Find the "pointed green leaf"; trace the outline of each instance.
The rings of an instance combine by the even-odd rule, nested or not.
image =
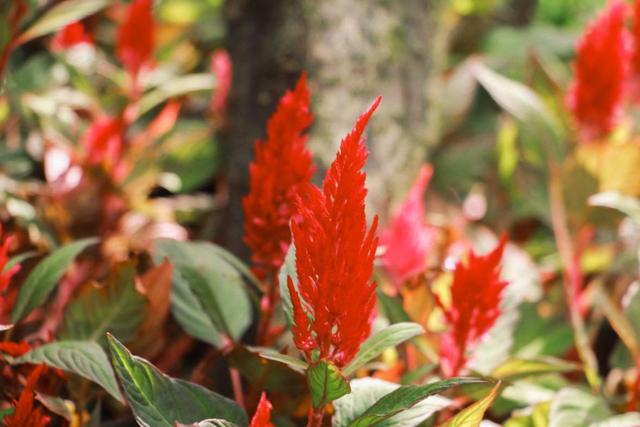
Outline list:
[[[340,372],[338,368],[334,365],[325,361],[321,361],[310,367],[307,372],[307,379],[314,407],[319,408],[350,392],[350,388],[349,384]]]
[[[48,11],[30,27],[20,35],[17,42],[21,44],[40,36],[52,33],[65,26],[71,23],[82,19],[97,12],[113,2],[113,0],[67,0],[57,4]]]
[[[100,287],[92,287],[71,302],[65,311],[62,326],[58,336],[62,339],[99,341],[104,344],[105,334],[109,332],[123,341],[131,339],[144,319],[146,304],[145,298],[135,289],[135,270],[132,263],[125,263],[116,267],[107,283]]]
[[[146,360],[133,355],[114,337],[108,334],[108,342],[111,350],[112,360],[117,375],[120,381],[137,423],[141,426],[156,427],[175,427],[176,422],[185,424],[194,423],[213,418],[219,418],[243,426],[248,424],[248,419],[244,411],[234,402],[220,395],[201,386],[183,380],[171,378],[161,372]]]
[[[554,373],[561,373],[574,371],[580,368],[576,365],[563,360],[550,357],[540,357],[533,359],[511,358],[496,368],[492,371],[490,377],[502,380],[512,380],[527,376]]]
[[[423,327],[417,323],[407,322],[396,323],[376,333],[368,338],[361,346],[356,356],[342,371],[343,375],[348,376],[352,375],[361,367],[371,360],[375,358],[388,348],[393,347],[411,338],[424,333]]]
[[[138,114],[141,115],[146,113],[156,106],[169,99],[195,92],[211,90],[215,88],[216,82],[214,75],[204,73],[199,74],[192,74],[178,77],[165,82],[159,87],[145,95],[140,100],[138,108]]]
[[[549,427],[582,427],[605,420],[613,415],[606,402],[602,399],[583,389],[575,387],[566,387],[557,392],[551,404],[549,412]]]
[[[428,397],[438,394],[452,387],[460,385],[484,383],[486,381],[479,378],[454,378],[446,380],[422,385],[410,385],[400,387],[381,398],[377,401],[363,413],[349,424],[349,427],[365,427],[377,425],[399,413],[409,409]]]
[[[289,247],[283,264],[280,269],[278,277],[279,281],[279,286],[282,305],[285,315],[289,325],[294,325],[293,314],[293,308],[288,286],[288,277],[291,277],[293,282],[297,287],[297,274],[295,266],[296,258],[295,245],[292,243]]]
[[[466,408],[448,421],[443,427],[478,427],[482,421],[485,413],[489,408],[499,393],[501,384],[499,381],[487,396]]]
[[[26,363],[37,364],[41,363],[79,375],[101,386],[118,401],[125,402],[116,382],[114,373],[105,352],[97,343],[88,341],[59,341],[41,346],[12,361],[17,364]]]
[[[280,353],[274,349],[269,348],[265,347],[248,347],[249,350],[256,352],[262,357],[268,360],[279,362],[285,364],[295,371],[299,372],[304,374],[309,365],[306,362],[300,359],[284,354]]]
[[[38,264],[29,275],[24,283],[20,288],[13,310],[11,319],[14,324],[30,313],[34,309],[43,303],[58,283],[60,279],[76,256],[89,246],[98,242],[98,238],[86,238],[64,246],[56,250]]]

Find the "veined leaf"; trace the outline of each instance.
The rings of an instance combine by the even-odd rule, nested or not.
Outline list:
[[[16,323],[45,301],[75,257],[87,247],[98,242],[98,238],[87,238],[72,243],[56,250],[40,262],[29,275],[24,283],[20,288],[13,310],[11,319],[14,324]]]
[[[479,378],[453,378],[424,385],[410,385],[400,387],[381,398],[377,401],[363,413],[350,423],[348,427],[365,427],[377,425],[386,420],[402,412],[411,408],[428,397],[435,395],[455,386],[469,384],[485,383],[486,381]]]
[[[502,380],[513,380],[521,377],[551,373],[571,372],[580,369],[576,365],[563,360],[549,357],[542,357],[534,359],[511,358],[496,368],[491,372],[490,377]]]
[[[355,357],[342,371],[343,375],[349,376],[356,372],[362,366],[379,355],[386,349],[397,345],[413,337],[424,333],[423,327],[417,323],[405,322],[396,323],[376,333],[367,339],[361,346],[359,351]]]
[[[377,401],[381,398],[397,389],[400,385],[375,378],[366,377],[350,381],[352,392],[333,402],[333,406],[335,411],[332,420],[333,427],[346,427]],[[432,395],[421,401],[410,408],[400,412],[393,416],[377,423],[376,427],[411,427],[419,425],[430,417],[436,412],[450,405],[452,400],[436,395]]]
[[[309,365],[306,362],[297,358],[284,354],[278,352],[274,349],[269,348],[265,347],[248,347],[249,350],[256,352],[262,357],[266,359],[282,363],[288,366],[292,369],[303,374],[304,374]]]
[[[131,354],[114,336],[108,335],[108,340],[111,351],[113,365],[138,424],[147,427],[175,427],[177,421],[184,424],[195,423],[215,417],[242,426],[247,425],[248,421],[245,413],[236,403],[201,386],[183,380],[171,378],[161,372],[147,361]]]
[[[23,32],[17,39],[17,43],[21,44],[38,37],[54,32],[63,27],[71,23],[82,19],[97,12],[113,2],[113,0],[67,0],[57,4],[48,11],[30,27]]]
[[[65,311],[62,328],[58,336],[63,339],[99,341],[104,343],[105,334],[109,332],[123,341],[131,339],[144,318],[146,303],[144,297],[135,289],[135,271],[132,263],[124,263],[116,267],[105,285],[98,287],[90,285],[79,297],[72,301]]]
[[[295,266],[296,256],[295,247],[292,242],[290,245],[283,264],[280,269],[278,277],[281,300],[283,309],[287,320],[290,326],[294,324],[293,315],[293,308],[287,283],[290,276],[295,286],[297,286],[298,279]]]
[[[636,412],[630,412],[624,414],[611,417],[601,421],[590,424],[589,427],[636,427],[640,425],[640,413]]]
[[[314,407],[319,408],[350,392],[350,388],[349,384],[335,365],[324,361],[321,361],[307,369],[307,375],[308,383]]]
[[[585,390],[573,387],[566,387],[559,391],[551,403],[549,414],[549,422],[548,427],[581,427],[605,420],[613,415],[605,401]]]
[[[104,351],[97,343],[89,341],[60,341],[41,346],[18,358],[14,359],[14,364],[29,363],[36,364],[43,363],[81,376],[101,386],[111,395],[120,402],[125,402],[120,391],[113,370]]]
[[[498,382],[487,396],[466,408],[448,421],[443,427],[478,427],[482,421],[485,413],[489,408],[499,393],[499,391],[502,383]]]

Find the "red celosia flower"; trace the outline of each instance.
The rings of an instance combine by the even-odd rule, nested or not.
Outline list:
[[[25,341],[15,342],[7,341],[3,341],[5,342],[0,342],[0,353],[5,353],[12,357],[19,357],[27,353],[31,350],[31,346]]]
[[[382,233],[380,237],[381,244],[386,248],[382,261],[395,286],[400,287],[404,281],[424,271],[427,253],[434,243],[435,235],[435,230],[426,224],[423,203],[423,195],[433,173],[431,165],[425,165],[421,169],[405,201],[393,218],[389,228]]]
[[[613,0],[608,6],[588,28],[577,46],[577,57],[573,66],[575,76],[569,92],[568,103],[579,126],[582,136],[587,139],[595,139],[606,135],[615,127],[619,119],[627,79],[629,72],[630,46],[628,33],[623,25],[627,11],[626,3],[622,0]]]
[[[320,359],[328,360],[342,367],[356,355],[361,343],[369,336],[375,303],[375,283],[370,281],[378,241],[376,237],[377,216],[368,232],[365,215],[365,175],[362,170],[367,157],[363,136],[365,126],[380,102],[378,97],[366,113],[360,116],[353,129],[342,141],[339,152],[326,174],[322,190],[308,183],[296,200],[297,214],[292,220],[291,228],[296,249],[296,269],[299,282],[299,296],[290,278],[288,285],[292,300],[295,324],[293,329],[296,346],[310,359],[311,350],[318,349]],[[313,319],[312,323],[307,317],[307,312]]]
[[[54,50],[62,51],[79,44],[89,44],[93,46],[94,42],[92,38],[85,30],[84,25],[79,20],[62,28],[52,39],[51,45]]]
[[[456,376],[467,362],[467,351],[479,341],[491,328],[501,313],[500,306],[503,290],[508,283],[500,279],[500,263],[506,242],[506,236],[503,236],[494,251],[480,257],[470,250],[468,262],[459,262],[454,270],[451,291],[451,306],[444,311],[445,320],[449,327],[448,331],[442,336],[440,348],[442,370],[446,376]]]
[[[129,7],[127,16],[118,31],[117,40],[117,54],[134,81],[136,80],[140,69],[151,61],[154,53],[155,37],[155,24],[153,16],[152,4],[152,0],[134,0]]]
[[[13,266],[6,271],[4,271],[9,259],[8,253],[13,240],[13,235],[9,235],[4,238],[4,240],[0,246],[0,321],[4,312],[10,308],[6,306],[6,296],[9,285],[12,278],[20,269],[19,263]],[[2,226],[0,223],[0,241],[2,238]]]
[[[271,420],[271,414],[272,406],[267,398],[265,393],[263,392],[257,408],[249,426],[250,427],[273,427]]]
[[[42,407],[34,408],[35,387],[45,367],[44,365],[40,365],[30,374],[25,387],[18,398],[14,403],[14,413],[3,418],[6,427],[43,427],[48,425],[51,418],[45,415]]]
[[[266,141],[256,141],[256,156],[250,167],[250,193],[242,200],[245,216],[245,242],[251,250],[256,273],[260,276],[273,275],[282,264],[291,240],[289,223],[294,211],[294,200],[301,185],[309,182],[314,170],[311,154],[305,146],[307,138],[303,133],[311,124],[313,117],[309,109],[310,96],[306,83],[306,77],[303,73],[293,92],[287,91],[280,101],[276,111],[268,122]]]
[[[632,100],[637,103],[640,102],[640,0],[635,0],[633,4],[633,23],[631,32],[633,41],[633,51],[631,59],[630,81],[631,87]]]
[[[217,49],[212,55],[210,68],[216,79],[217,85],[211,101],[211,108],[213,113],[217,115],[223,115],[225,110],[232,82],[232,64],[231,59],[227,51],[223,49]]]
[[[93,122],[83,137],[82,142],[85,152],[85,157],[89,164],[103,164],[114,165],[120,158],[124,145],[124,123],[121,118],[117,117],[105,116]]]

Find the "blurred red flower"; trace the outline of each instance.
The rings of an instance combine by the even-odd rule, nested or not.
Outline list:
[[[3,235],[2,225],[0,225],[0,240],[2,243],[0,245],[0,322],[2,319],[3,315],[10,307],[7,306],[7,293],[10,282],[12,278],[21,268],[19,264],[17,264],[8,269],[6,269],[9,259],[9,252],[13,239],[13,235],[6,235],[3,241],[2,242]]]
[[[427,255],[435,240],[435,230],[430,226],[426,224],[423,203],[423,197],[424,193],[433,173],[433,168],[429,165],[425,165],[421,169],[407,197],[392,219],[388,229],[384,230],[380,236],[380,242],[385,248],[382,262],[394,285],[399,288],[403,282],[421,272],[425,270],[425,263]]]
[[[271,414],[272,406],[267,398],[265,393],[263,392],[257,408],[249,426],[250,427],[273,427],[271,420]]]
[[[62,28],[53,38],[51,42],[51,46],[53,50],[60,51],[65,50],[79,44],[88,44],[93,45],[95,40],[87,33],[84,26],[81,21],[76,21]]]
[[[14,403],[14,412],[10,415],[4,417],[3,421],[6,427],[43,427],[48,425],[51,418],[45,415],[42,407],[34,407],[35,389],[37,382],[45,369],[45,365],[40,365],[30,374],[25,386],[18,399]]]
[[[343,366],[355,356],[361,344],[369,335],[375,306],[375,283],[370,281],[378,241],[376,237],[377,216],[368,232],[365,214],[365,176],[363,169],[367,156],[363,135],[367,122],[381,101],[377,98],[368,111],[359,117],[353,129],[342,141],[339,152],[326,174],[322,190],[308,183],[296,200],[297,214],[293,219],[291,227],[296,250],[296,268],[301,299],[289,277],[288,285],[292,300],[295,324],[293,329],[295,345],[310,359],[311,350],[318,349],[320,359],[331,361],[339,366]],[[312,323],[307,317],[308,312],[314,318]]]
[[[277,109],[270,119],[267,126],[267,140],[257,141],[255,147],[255,159],[250,166],[250,193],[243,199],[245,233],[244,240],[251,250],[255,273],[262,278],[274,275],[282,264],[291,241],[289,223],[294,213],[294,201],[301,185],[309,182],[314,172],[311,154],[306,147],[307,136],[302,133],[312,124],[313,116],[309,109],[310,94],[306,84],[306,76],[302,74],[293,92],[287,91],[281,99]]]
[[[622,0],[613,0],[601,14],[589,26],[577,45],[577,56],[573,66],[574,76],[568,95],[568,105],[572,112],[579,127],[582,137],[587,140],[593,140],[607,135],[618,124],[629,70],[631,50],[629,36],[623,24],[627,13],[627,4]]]
[[[451,305],[448,309],[444,309],[445,320],[449,327],[446,333],[442,336],[440,346],[442,372],[447,376],[457,376],[467,363],[467,351],[478,342],[493,326],[501,312],[500,306],[503,291],[508,283],[500,279],[500,264],[507,239],[505,234],[494,250],[480,257],[471,250],[467,262],[458,262],[453,274],[453,283],[451,287]]]
[[[123,120],[119,117],[105,116],[93,122],[83,137],[82,142],[86,159],[89,164],[95,165],[100,164],[115,165],[120,158],[124,147],[124,136],[125,128]]]
[[[233,71],[231,59],[227,51],[223,49],[218,49],[213,52],[210,65],[211,71],[216,78],[216,88],[213,95],[210,108],[215,115],[224,115],[230,90],[231,90],[232,78]]]
[[[134,0],[129,7],[125,20],[119,28],[117,36],[117,55],[131,76],[132,80],[136,82],[139,71],[142,67],[149,64],[153,59],[155,43],[155,24],[153,16],[152,4],[152,0]]]

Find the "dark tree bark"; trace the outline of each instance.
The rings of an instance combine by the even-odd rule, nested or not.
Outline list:
[[[225,246],[244,259],[248,259],[248,251],[242,240],[243,232],[243,216],[241,200],[249,191],[248,166],[254,154],[255,139],[264,137],[267,119],[274,110],[278,100],[285,90],[293,87],[303,69],[306,56],[307,27],[305,23],[302,2],[282,0],[228,0],[225,7],[228,29],[228,45],[234,68],[234,76],[229,103],[229,125],[224,140],[226,174],[229,191],[229,201],[223,225],[222,236]]]

